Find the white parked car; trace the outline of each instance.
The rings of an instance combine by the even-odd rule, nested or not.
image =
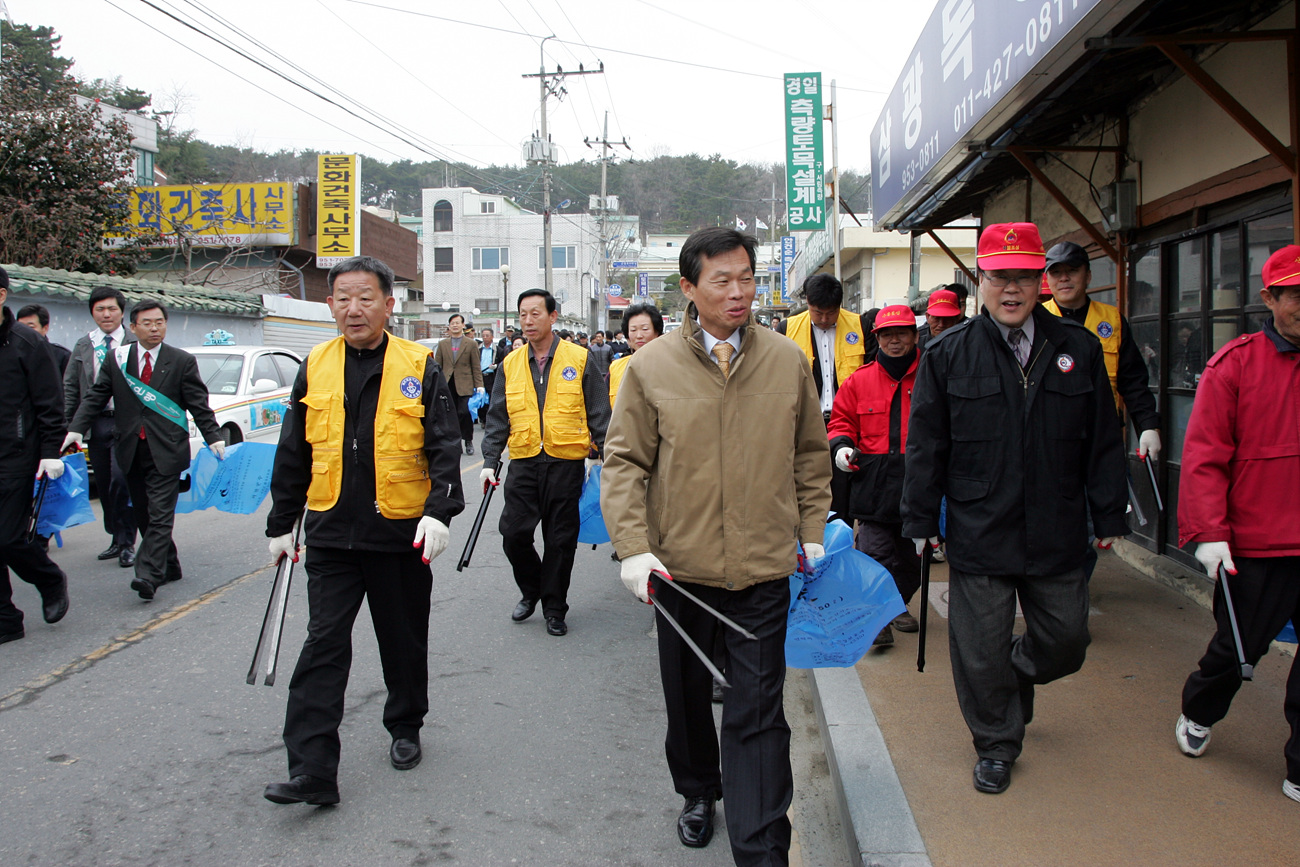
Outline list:
[[[231,444],[246,441],[277,442],[284,413],[289,404],[291,389],[302,359],[290,350],[273,347],[229,345],[209,345],[184,349],[195,356],[201,377],[209,390],[209,400],[226,443]],[[191,454],[196,455],[205,444],[191,417],[189,423]]]

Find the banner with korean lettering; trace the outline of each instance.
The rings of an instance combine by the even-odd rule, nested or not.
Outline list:
[[[825,228],[825,200],[822,122],[821,73],[799,73],[783,75],[786,134],[787,222],[789,231],[807,231]]]
[[[317,246],[316,267],[325,269],[360,254],[360,158],[356,155],[322,155],[318,156],[317,212]]]
[[[886,102],[871,134],[873,214],[877,224],[892,228],[900,215],[894,209],[943,179],[936,177],[923,186],[922,182],[941,162],[955,168],[948,156],[984,117],[1006,99],[1024,98],[1020,84],[1037,67],[1043,66],[1049,52],[1096,10],[1101,16],[1108,5],[1096,0],[1044,0],[1040,3],[1008,0],[939,0]]]
[[[133,234],[146,239],[144,246],[166,248],[183,245],[215,247],[257,245],[290,245],[295,243],[294,186],[292,182],[256,182],[203,185],[142,186],[132,189],[126,222],[136,230]],[[116,247],[128,242],[123,236],[106,233],[105,247]]]
[[[789,305],[791,301],[790,280],[790,273],[797,251],[795,236],[786,235],[781,237],[781,280],[780,299],[782,304]]]

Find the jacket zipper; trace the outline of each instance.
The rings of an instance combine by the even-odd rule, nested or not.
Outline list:
[[[1040,348],[1038,354],[1033,357],[1026,368],[1020,370],[1024,395],[1027,398],[1029,383],[1027,374],[1034,366],[1037,360],[1042,354],[1046,346],[1045,342]]]

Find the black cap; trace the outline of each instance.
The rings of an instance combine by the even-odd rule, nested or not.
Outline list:
[[[1078,244],[1071,242],[1060,242],[1047,251],[1045,267],[1047,271],[1057,265],[1065,265],[1071,267],[1090,267],[1090,260],[1085,250]]]
[[[4,268],[0,266],[0,289],[8,289],[10,284],[8,275]]]

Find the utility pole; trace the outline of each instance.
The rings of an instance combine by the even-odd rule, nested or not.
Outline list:
[[[584,138],[584,142],[589,148],[596,144],[600,144],[602,148],[601,163],[601,191],[599,205],[600,214],[599,229],[601,255],[599,266],[600,292],[590,300],[588,315],[589,325],[589,333],[594,333],[598,326],[598,315],[600,295],[604,293],[608,284],[608,268],[609,262],[607,224],[607,216],[609,212],[607,185],[607,166],[614,159],[609,152],[611,145],[620,145],[631,150],[625,138],[618,142],[609,142],[608,137],[608,111],[605,111],[602,139],[594,141]]]
[[[539,79],[540,108],[540,138],[536,141],[536,148],[527,161],[531,164],[541,163],[543,170],[543,208],[544,288],[553,294],[553,278],[551,210],[551,178],[550,169],[554,159],[547,129],[547,97],[552,94],[561,100],[567,92],[563,86],[564,77],[571,75],[604,74],[603,60],[597,70],[585,70],[580,63],[578,72],[565,72],[558,64],[555,73],[546,73],[544,66],[544,42],[556,36],[551,35],[542,39],[539,45],[539,73],[522,74],[524,78],[535,77]]]
[[[842,280],[841,269],[841,254],[839,230],[839,199],[840,195],[839,182],[838,147],[838,125],[836,115],[836,81],[832,80],[830,84],[831,90],[831,97],[829,109],[829,118],[831,122],[832,144],[832,217],[831,236],[834,258],[834,275],[837,281]]]

